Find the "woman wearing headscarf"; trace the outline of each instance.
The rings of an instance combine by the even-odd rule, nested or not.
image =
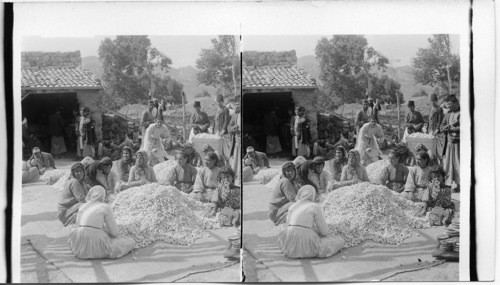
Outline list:
[[[119,179],[124,182],[127,182],[129,177],[130,170],[135,164],[135,158],[133,158],[133,154],[132,149],[128,146],[124,146],[121,151],[121,159],[117,161],[116,167],[117,169],[117,174]]]
[[[320,205],[314,203],[316,194],[315,190],[311,185],[307,185],[300,188],[296,197],[296,202],[292,203],[288,210],[286,222],[287,221],[288,226],[283,228],[278,237],[278,243],[284,255],[289,258],[325,258],[333,255],[343,248],[344,244],[344,240],[339,237],[328,237],[328,226],[323,215]]]
[[[187,163],[195,167],[197,167],[202,161],[200,154],[198,154],[194,148],[192,143],[188,142],[186,143],[185,143],[183,147],[183,151],[187,156]]]
[[[298,187],[301,187],[306,185],[310,185],[313,186],[318,192],[318,185],[312,181],[310,180],[310,176],[309,174],[315,170],[315,166],[312,160],[307,160],[299,165],[297,169],[297,175],[296,179],[295,179],[298,185]]]
[[[132,187],[142,185],[149,183],[157,182],[157,181],[153,167],[149,166],[148,161],[148,157],[147,152],[143,150],[139,150],[136,154],[135,165],[131,167],[129,174],[128,183],[129,187]]]
[[[331,174],[324,169],[325,163],[323,157],[315,157],[310,165],[308,176],[308,180],[312,182],[316,187],[318,191],[318,195],[326,192],[328,187],[330,186],[329,183],[331,180]]]
[[[141,149],[145,150],[150,158],[150,166],[153,166],[159,163],[164,162],[167,155],[162,139],[166,139],[169,142],[171,138],[170,133],[168,127],[164,124],[164,120],[163,116],[160,112],[156,118],[155,123],[150,125],[146,130],[143,140],[143,144],[141,145]]]
[[[220,209],[221,211],[218,217],[221,225],[226,226],[233,226],[238,227],[240,224],[241,193],[241,188],[234,184],[235,173],[234,172],[229,165],[228,165],[221,168],[219,175],[219,179],[216,191],[214,193],[211,199],[214,208],[213,209],[214,215]]]
[[[360,153],[355,149],[349,151],[348,156],[348,160],[347,164],[343,167],[340,181],[339,186],[347,186],[355,184],[361,182],[369,182],[368,174],[364,166],[360,165]]]
[[[65,184],[59,200],[58,207],[58,219],[62,222],[64,226],[68,226],[70,224],[75,223],[78,211],[81,206],[85,203],[85,199],[89,188],[84,182],[85,176],[85,171],[83,163],[75,163],[71,168],[70,178]]]
[[[111,171],[112,166],[112,162],[110,158],[104,156],[100,161],[96,161],[90,164],[86,168],[85,182],[89,188],[97,185],[103,186],[106,191],[107,195],[114,193],[119,179],[115,172]]]
[[[174,168],[168,173],[167,180],[167,184],[174,186],[179,190],[189,194],[193,189],[194,182],[196,178],[197,170],[194,166],[188,163],[188,155],[184,152],[176,154],[176,158],[178,165]]]
[[[381,154],[377,140],[378,139],[384,139],[384,134],[381,126],[376,123],[376,119],[374,115],[372,115],[369,122],[363,125],[359,132],[357,140],[356,149],[359,151],[362,165],[366,166],[378,160]]]
[[[435,167],[433,166],[439,165],[439,161],[437,156],[435,155],[434,154],[432,150],[427,149],[427,148],[424,144],[420,143],[418,144],[417,144],[415,148],[415,152],[418,153],[422,151],[425,152],[427,152],[430,158],[429,165],[431,167]],[[411,166],[416,166],[416,161],[415,156],[412,156],[411,162]]]
[[[190,194],[193,199],[206,203],[210,203],[212,198],[218,184],[219,175],[220,171],[219,162],[219,158],[217,154],[213,152],[209,152],[204,158],[205,166],[200,169],[197,173],[194,185],[193,190]]]
[[[279,181],[275,187],[270,202],[269,210],[270,210],[269,216],[273,223],[277,226],[285,222],[286,217],[288,209],[292,202],[295,202],[295,198],[297,193],[297,184],[295,183],[296,173],[297,172],[295,166],[292,162],[286,162],[282,167],[282,173],[283,177]]]
[[[343,167],[347,164],[347,152],[345,148],[341,146],[338,146],[335,150],[335,157],[327,163],[329,167],[330,171],[330,175],[331,174],[334,181],[340,181]]]
[[[430,182],[430,176],[431,168],[429,165],[430,158],[427,152],[421,151],[416,156],[416,162],[417,166],[409,169],[409,172],[403,192],[402,191],[401,196],[409,200],[415,201],[421,201],[423,193],[429,184]]]
[[[70,233],[68,243],[70,249],[75,256],[80,259],[90,259],[109,258],[114,259],[122,257],[132,250],[135,246],[135,241],[129,237],[121,236],[110,205],[104,203],[106,192],[104,188],[100,186],[94,186],[89,191],[86,197],[86,203],[82,205],[78,213],[77,220],[78,228],[74,228]]]

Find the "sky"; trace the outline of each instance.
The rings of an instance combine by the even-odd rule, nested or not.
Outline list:
[[[173,60],[172,67],[176,68],[190,65],[194,67],[197,60],[202,49],[211,48],[211,39],[218,36],[203,35],[199,36],[149,36],[152,46],[155,47]],[[73,51],[80,50],[82,57],[93,56],[98,56],[98,51],[101,41],[107,37],[114,39],[116,36],[98,36],[86,38],[51,38],[36,36],[30,36],[22,38],[22,51]]]
[[[202,35],[200,36],[149,36],[153,45],[173,60],[172,67],[177,68],[187,66],[195,67],[195,63],[199,56],[201,49],[211,48],[211,39],[217,36]],[[373,47],[391,60],[391,65],[396,66],[410,65],[412,56],[414,57],[419,48],[428,48],[428,39],[432,35],[365,35],[369,45]],[[326,36],[316,35],[284,35],[279,36],[243,36],[243,49],[258,51],[284,51],[295,50],[298,57],[315,54],[314,50],[318,40]],[[106,37],[114,38],[114,36],[98,36],[86,38],[50,38],[37,36],[23,37],[22,46],[22,51],[73,51],[80,50],[82,57],[93,56],[98,56],[99,43]],[[459,47],[459,35],[451,35],[453,53],[458,53]]]
[[[390,59],[392,65],[397,66],[410,65],[412,56],[414,57],[419,48],[428,48],[428,43],[427,39],[433,35],[365,35],[369,45]],[[245,50],[266,51],[276,51],[295,50],[298,57],[309,55],[315,55],[315,47],[318,41],[323,37],[331,38],[333,36],[309,35],[297,35],[291,36],[287,35],[285,36],[247,36],[243,37],[243,47]],[[452,48],[454,53],[458,53],[459,43],[459,35],[451,35]]]

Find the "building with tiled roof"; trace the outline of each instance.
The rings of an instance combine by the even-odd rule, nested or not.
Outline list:
[[[317,139],[317,93],[318,87],[315,80],[303,69],[297,66],[296,52],[293,50],[281,52],[265,52],[247,51],[243,53],[243,121],[245,126],[244,131],[253,137],[258,142],[257,150],[266,152],[266,145],[267,137],[273,129],[268,127],[269,113],[274,110],[278,121],[285,129],[290,130],[290,115],[296,107],[303,106],[306,110],[307,116],[311,122],[311,134],[313,139]],[[291,139],[281,134],[281,140],[282,148],[285,149]]]
[[[83,107],[89,107],[95,123],[95,129],[98,140],[102,138],[102,115],[104,111],[101,107],[103,100],[101,83],[91,72],[81,67],[82,59],[79,51],[73,52],[21,52],[21,96],[22,116],[27,119],[29,132],[39,138],[42,142],[42,149],[50,152],[50,131],[48,127],[48,119],[55,111],[60,109],[61,114],[65,122],[65,129],[74,130],[74,125],[70,125],[74,120],[74,113]],[[68,150],[72,150],[71,145],[67,145]]]
[[[22,73],[21,86],[22,90],[53,89],[58,89],[62,88],[69,89],[102,89],[99,81],[95,79],[92,73],[78,66],[74,66],[72,67],[38,67],[22,69]]]
[[[249,89],[268,88],[278,88],[301,89],[305,89],[316,88],[316,81],[310,77],[310,75],[304,70],[296,66],[265,66],[263,67],[245,67],[243,70],[243,88]]]

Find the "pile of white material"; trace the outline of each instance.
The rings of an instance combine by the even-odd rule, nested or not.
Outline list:
[[[274,177],[278,176],[283,172],[281,171],[282,170],[269,168],[270,169],[264,169],[259,171],[254,177],[254,179],[260,181],[261,184],[266,184],[271,181]]]
[[[215,218],[207,218],[211,209],[209,204],[204,204],[189,197],[172,186],[162,186],[157,183],[153,183],[138,187],[134,187],[118,193],[114,199],[112,205],[114,216],[122,234],[130,236],[136,241],[136,247],[145,247],[156,241],[163,241],[167,243],[181,245],[190,245],[194,243],[196,239],[201,238],[204,234],[204,229],[211,229],[220,228],[219,221]]]
[[[211,139],[220,139],[220,136],[215,134],[201,133],[198,134],[193,137],[194,138]]]
[[[71,172],[69,171],[61,177],[57,182],[50,186],[52,187],[59,192],[63,190],[64,186],[69,179],[70,177]]]
[[[266,184],[265,187],[266,187],[271,190],[273,190],[276,186],[281,178],[281,173],[273,177],[271,181]]]
[[[166,185],[167,181],[168,174],[178,165],[177,161],[173,160],[168,160],[154,166],[153,168],[158,182],[163,185]]]
[[[413,133],[407,136],[410,138],[421,138],[432,139],[435,137],[431,134],[427,134],[418,132],[414,132],[416,133]]]
[[[332,235],[340,235],[345,241],[345,248],[355,246],[366,240],[370,240],[386,244],[400,244],[407,238],[413,235],[413,229],[430,227],[428,221],[425,217],[419,218],[414,215],[420,208],[418,204],[402,198],[385,186],[375,185],[366,182],[350,186],[340,188],[328,194],[325,199],[321,204],[326,221],[329,227],[329,233]]]
[[[388,160],[379,160],[366,166],[366,169],[370,182],[376,184],[381,184],[381,180],[383,177],[385,168],[390,164]]]
[[[46,170],[44,174],[39,177],[40,181],[44,181],[47,182],[52,185],[52,184],[56,183],[59,179],[65,175],[65,174],[70,173],[70,170],[66,169],[54,169],[50,170]]]

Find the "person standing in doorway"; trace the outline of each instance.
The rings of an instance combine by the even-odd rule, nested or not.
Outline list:
[[[266,154],[273,158],[273,156],[271,155],[281,152],[282,150],[280,142],[278,135],[278,125],[279,127],[278,119],[276,113],[276,106],[271,111],[264,116],[264,132],[266,135]]]
[[[79,151],[78,155],[82,157],[95,157],[95,146],[96,142],[95,125],[94,121],[90,118],[90,108],[84,107],[81,114],[80,118],[79,127]]]
[[[301,106],[302,107],[297,107],[298,114],[295,118],[293,126],[293,138],[292,145],[293,143],[292,152],[292,156],[302,156],[306,158],[310,156],[310,145],[311,139],[310,124],[310,120],[306,118],[305,113],[305,108]]]
[[[64,138],[64,120],[61,115],[62,107],[58,107],[54,113],[49,116],[49,133],[51,137],[51,154],[55,156],[56,158],[67,151]]]

